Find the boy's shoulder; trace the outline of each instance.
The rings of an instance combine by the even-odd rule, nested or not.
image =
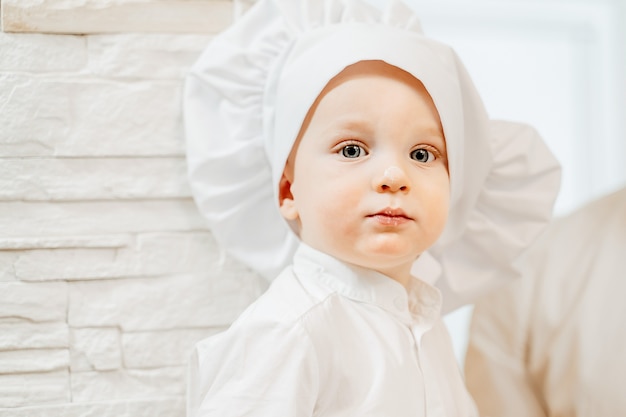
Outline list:
[[[189,364],[189,371],[191,407],[196,407],[208,397],[218,402],[223,395],[226,399],[235,392],[247,393],[236,400],[243,405],[257,394],[249,394],[246,387],[251,386],[257,391],[260,384],[268,387],[273,378],[279,379],[300,378],[303,371],[305,375],[315,375],[317,363],[316,345],[302,319],[324,302],[318,298],[309,294],[291,269],[287,268],[274,280],[266,292],[262,295],[237,318],[227,330],[199,341],[192,352]],[[259,403],[267,404],[268,399],[262,398]]]
[[[291,267],[288,267],[275,279],[265,293],[264,293],[240,315],[238,319],[232,324],[231,328],[250,327],[263,327],[267,326],[276,327],[290,327],[296,325],[304,317],[312,313],[323,304],[328,294],[314,294],[310,292],[296,275]]]
[[[255,316],[257,320],[264,321],[277,321],[287,323],[292,323],[299,320],[313,310],[323,302],[324,298],[319,297],[319,294],[313,295],[295,274],[292,267],[288,267],[274,280],[266,292],[256,301],[250,307],[242,316],[242,318],[249,314]]]

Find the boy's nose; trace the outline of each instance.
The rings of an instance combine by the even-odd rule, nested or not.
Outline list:
[[[376,191],[381,192],[408,192],[410,188],[408,178],[404,170],[394,165],[386,168],[382,174],[373,180],[373,186]]]

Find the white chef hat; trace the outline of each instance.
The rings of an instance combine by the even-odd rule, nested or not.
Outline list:
[[[407,71],[421,81],[431,96],[440,115],[446,140],[451,187],[450,215],[442,236],[422,258],[431,261],[421,272],[431,282],[442,276],[447,288],[458,294],[475,293],[499,277],[504,278],[516,275],[515,260],[538,235],[550,217],[560,181],[559,165],[534,130],[522,124],[490,121],[478,94],[463,65],[450,47],[424,36],[412,10],[399,1],[390,1],[383,11],[358,0],[259,0],[242,18],[212,41],[191,70],[186,80],[184,96],[184,117],[189,175],[194,198],[218,243],[229,253],[270,280],[290,262],[299,241],[278,211],[278,185],[285,163],[309,109],[328,82],[349,65],[366,60],[379,60]]]

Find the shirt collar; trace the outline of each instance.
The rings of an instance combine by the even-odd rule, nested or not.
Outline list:
[[[385,275],[372,270],[343,262],[327,254],[301,243],[294,256],[294,273],[301,278],[311,277],[329,290],[356,301],[375,304],[397,317],[406,324],[421,325],[431,327],[434,320],[439,318],[441,306],[441,294],[438,289],[415,277],[411,280],[408,291],[400,283]]]

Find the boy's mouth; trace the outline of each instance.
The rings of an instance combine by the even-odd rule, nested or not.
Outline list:
[[[403,224],[413,220],[413,219],[406,214],[402,209],[396,208],[386,208],[378,212],[367,216],[368,218],[372,218],[382,225],[389,226],[395,226]]]

